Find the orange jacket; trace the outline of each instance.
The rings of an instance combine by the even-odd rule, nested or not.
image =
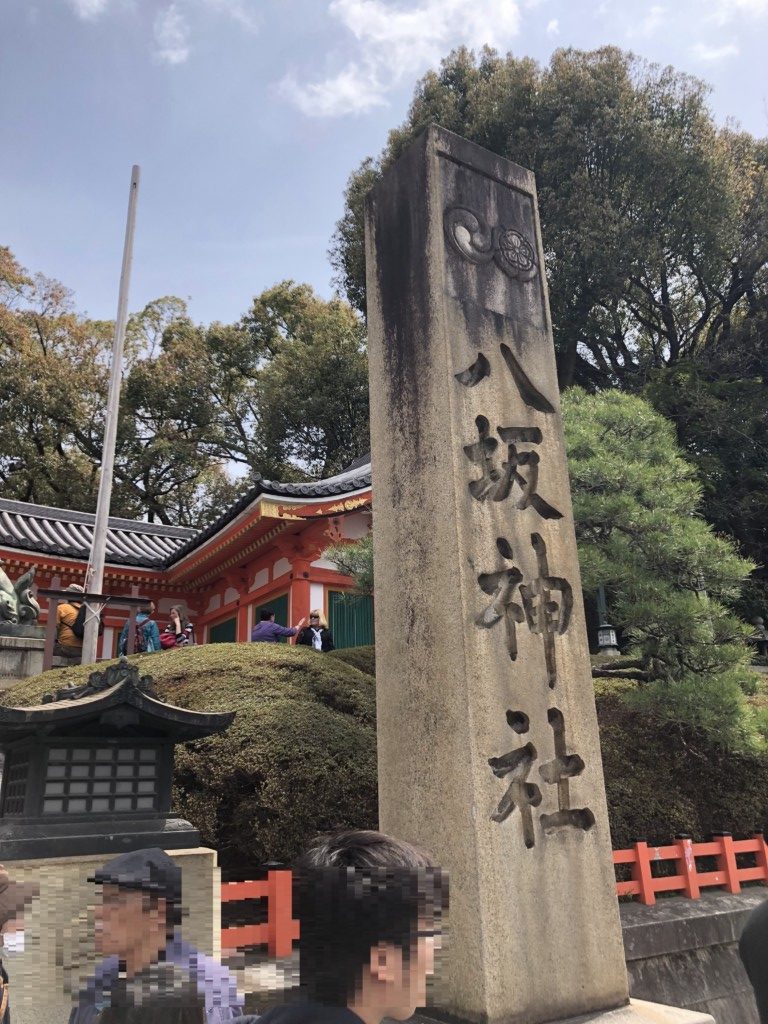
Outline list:
[[[80,606],[82,602],[67,603],[58,604],[57,611],[57,642],[63,646],[81,648],[83,641],[75,635],[71,628],[77,616]]]

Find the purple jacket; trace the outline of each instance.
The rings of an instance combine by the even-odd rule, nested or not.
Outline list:
[[[285,627],[269,620],[262,620],[252,629],[251,636],[251,642],[277,642],[284,637],[291,637],[296,635],[297,629]]]

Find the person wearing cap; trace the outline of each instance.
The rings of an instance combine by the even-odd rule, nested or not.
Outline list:
[[[10,1024],[9,993],[9,979],[5,962],[12,957],[24,951],[24,923],[23,918],[24,910],[39,893],[38,887],[30,883],[11,882],[8,871],[0,864],[0,1024]]]
[[[59,604],[56,611],[57,623],[57,631],[55,653],[68,658],[80,660],[82,653],[83,638],[77,636],[73,629],[83,601],[78,599],[74,596]],[[71,584],[66,588],[66,592],[76,595],[84,593],[84,588],[77,584]]]
[[[181,918],[182,883],[180,867],[159,847],[121,854],[109,861],[88,880],[101,886],[101,901],[96,907],[95,934],[97,950],[104,958],[82,992],[70,1016],[69,1024],[95,1024],[103,1010],[121,1008],[128,1010],[165,998],[172,1000],[197,996],[204,1005],[206,1024],[225,1024],[242,1016],[243,999],[237,992],[235,979],[225,967],[183,941],[177,931]]]

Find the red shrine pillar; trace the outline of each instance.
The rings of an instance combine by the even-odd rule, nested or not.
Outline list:
[[[310,609],[310,559],[294,558],[291,576],[290,589],[289,624],[292,626],[298,623],[300,619],[308,617]]]

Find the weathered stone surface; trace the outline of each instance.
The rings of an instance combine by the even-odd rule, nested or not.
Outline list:
[[[707,892],[698,900],[676,897],[661,900],[651,908],[634,903],[622,905],[621,912],[625,951],[632,995],[648,1000],[669,1002],[675,1005],[712,1014],[719,1024],[760,1024],[752,988],[738,954],[738,940],[750,913],[767,898],[763,887],[733,895],[721,892]]]
[[[438,1006],[455,1017],[474,1021],[534,1024],[625,1005],[628,997],[563,435],[533,174],[434,126],[408,149],[369,196],[366,214],[373,483],[376,495],[375,559],[380,816],[382,829],[430,848],[451,874],[450,948]]]
[[[45,642],[44,638],[32,636],[0,635],[0,687],[5,682],[9,683],[42,673]]]

